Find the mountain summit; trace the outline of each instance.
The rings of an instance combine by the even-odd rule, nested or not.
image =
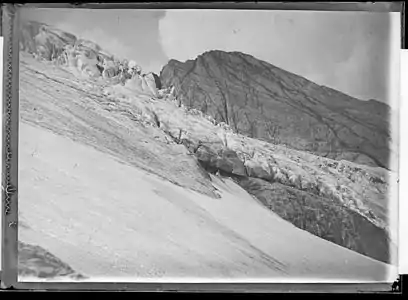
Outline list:
[[[306,79],[246,54],[238,52],[228,52],[213,50],[199,55],[196,59],[182,62],[172,59],[161,71],[161,81],[167,87],[174,86],[178,96],[186,107],[198,109],[212,116],[218,121],[227,123],[238,133],[277,144],[283,144],[295,149],[309,152],[336,160],[346,160],[371,166],[389,168],[390,146],[390,106],[374,100],[362,101],[330,88],[316,84]]]

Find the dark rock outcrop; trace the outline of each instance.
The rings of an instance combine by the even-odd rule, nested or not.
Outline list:
[[[219,151],[218,156],[216,160],[216,165],[217,169],[226,173],[231,174],[238,176],[247,176],[245,167],[243,163],[240,159],[235,151],[227,149],[222,149],[224,150]]]
[[[40,246],[32,245],[19,241],[18,242],[18,275],[24,277],[26,276],[51,279],[59,277],[65,277],[78,280],[87,278],[86,277],[78,273],[65,263],[41,247]]]
[[[178,98],[188,107],[198,109],[212,116],[219,122],[225,122],[236,132],[277,144],[284,144],[295,149],[306,151],[337,160],[341,159],[363,164],[388,168],[390,152],[389,145],[391,140],[389,127],[390,107],[376,100],[364,101],[359,100],[327,87],[318,85],[304,78],[288,72],[248,55],[237,52],[209,51],[199,56],[194,60],[189,60],[183,63],[172,59],[161,71],[160,78],[164,87],[174,86]]]
[[[235,151],[228,149],[221,149],[217,152],[213,150],[210,146],[204,145],[200,145],[194,153],[198,161],[202,167],[209,172],[212,173],[219,171],[227,175],[229,174],[233,176],[247,176],[247,175],[244,163],[242,162]],[[191,153],[192,143],[185,140],[184,144],[185,144]]]
[[[275,182],[271,183],[264,180],[253,178],[242,178],[237,181],[244,189],[257,198],[260,202],[283,218],[298,227],[322,238],[362,254],[383,262],[390,263],[391,258],[390,254],[394,251],[396,246],[390,241],[386,232],[382,229],[374,225],[361,215],[336,202],[329,199]]]
[[[263,179],[268,181],[273,180],[274,176],[272,171],[269,165],[263,166],[259,164],[258,165],[255,161],[250,160],[246,161],[245,160],[245,165],[248,176],[250,177]]]
[[[156,87],[158,90],[162,89],[162,86],[160,78],[158,75],[152,72],[153,73],[151,73],[154,79]]]

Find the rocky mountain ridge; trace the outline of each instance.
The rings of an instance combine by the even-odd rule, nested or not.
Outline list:
[[[227,123],[238,133],[277,144],[283,144],[292,148],[339,160],[347,160],[358,163],[389,168],[389,157],[396,154],[389,148],[392,143],[390,129],[390,109],[388,105],[374,100],[362,101],[330,88],[318,85],[304,78],[281,69],[244,53],[213,50],[204,53],[193,60],[189,60],[183,63],[173,59],[162,69],[160,77],[165,87],[174,86],[177,94],[186,106],[200,110],[220,121]]]

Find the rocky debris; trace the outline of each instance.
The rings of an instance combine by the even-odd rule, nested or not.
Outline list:
[[[337,91],[314,83],[294,74],[285,71],[251,56],[238,52],[214,51],[204,52],[194,60],[183,62],[172,60],[162,69],[160,76],[163,87],[173,87],[178,98],[186,106],[200,110],[216,119],[218,123],[223,122],[231,127],[236,132],[251,137],[268,141],[275,144],[283,144],[290,148],[306,151],[337,160],[345,160],[367,165],[389,168],[389,157],[396,154],[390,151],[391,138],[389,126],[390,108],[385,104],[375,101],[361,101]]]
[[[28,277],[27,276],[40,278],[44,279],[67,278],[79,280],[86,279],[86,277],[78,273],[65,263],[41,247],[40,246],[32,245],[19,241],[18,242],[18,276],[21,277]]]

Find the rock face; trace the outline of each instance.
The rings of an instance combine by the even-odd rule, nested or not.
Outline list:
[[[162,86],[160,78],[158,75],[152,72],[148,74],[150,75],[149,76],[153,77],[155,83],[156,89],[160,90],[161,88],[162,90]]]
[[[41,247],[40,246],[32,245],[19,241],[18,242],[18,275],[22,277],[30,276],[34,277],[51,279],[53,278],[62,277],[74,279],[85,279],[86,277],[76,272],[68,265]]]
[[[239,179],[239,184],[282,218],[288,220],[296,226],[300,228],[332,242],[365,255],[384,262],[390,262],[390,254],[394,251],[396,246],[388,239],[387,234],[383,229],[377,227],[357,213],[340,204],[308,192],[303,191],[277,183],[271,183],[263,180],[252,178]]]
[[[199,56],[194,60],[189,60],[183,63],[172,59],[161,71],[160,78],[165,88],[174,86],[177,97],[188,107],[198,109],[214,118],[219,122],[225,122],[236,132],[277,144],[283,144],[295,149],[306,151],[337,160],[346,160],[362,164],[388,168],[390,152],[389,145],[391,140],[389,126],[390,108],[385,104],[374,100],[366,101],[359,100],[327,87],[318,85],[304,78],[288,72],[246,54],[235,52],[209,51]]]

